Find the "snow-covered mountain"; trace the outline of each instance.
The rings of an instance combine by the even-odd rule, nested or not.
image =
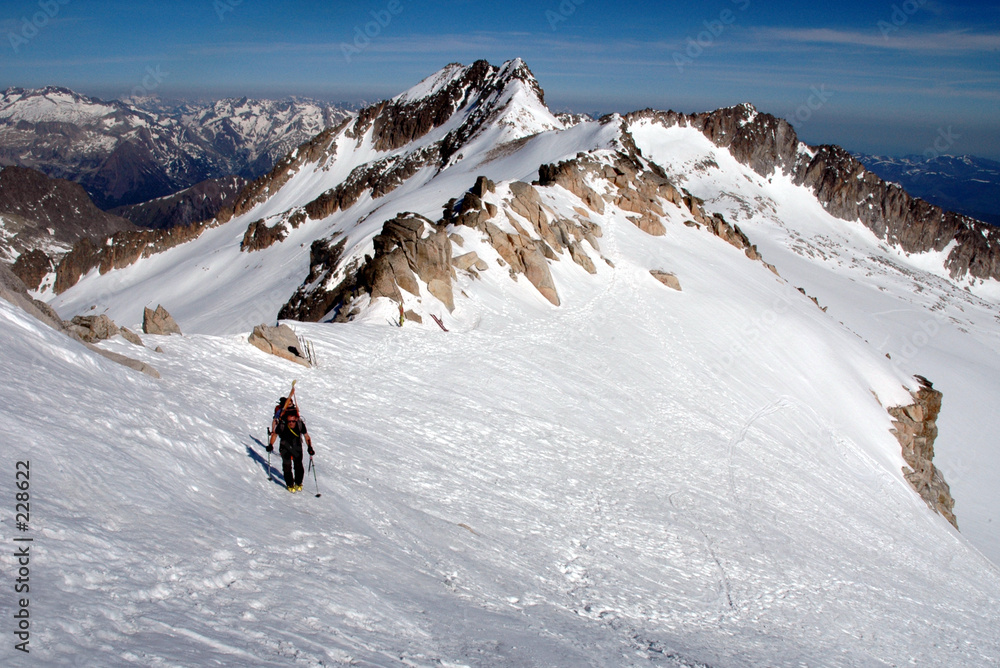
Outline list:
[[[900,184],[907,192],[944,208],[964,214],[995,225],[1000,224],[1000,162],[968,155],[960,156],[916,156],[892,157],[857,154],[857,158],[870,170],[885,180]]]
[[[102,209],[145,201],[170,194],[205,180],[232,175],[253,179],[266,172],[285,153],[347,115],[331,105],[296,99],[278,101],[241,99],[167,106],[139,101],[105,101],[80,95],[65,88],[49,87],[41,89],[8,88],[0,97],[0,164],[31,167],[52,176],[76,181],[83,185]]]
[[[1000,660],[999,574],[1000,538],[994,528],[1000,458],[991,440],[1000,419],[984,408],[1000,398],[1000,300],[990,231],[908,197],[870,174],[840,149],[801,145],[791,127],[746,105],[694,117],[649,111],[594,120],[556,118],[526,64],[449,66],[399,96],[360,111],[297,148],[243,192],[232,211],[181,239],[120,237],[76,255],[58,294],[39,292],[64,316],[102,312],[131,327],[147,305],[165,304],[188,336],[148,337],[145,349],[115,339],[106,346],[159,369],[160,381],[108,364],[0,302],[0,331],[6,350],[2,400],[11,437],[25,429],[29,405],[53,406],[32,419],[46,448],[31,453],[55,506],[38,527],[55,587],[38,640],[45,658],[114,656],[113,662],[414,665],[990,665]],[[266,480],[262,437],[272,404],[294,377],[317,452],[322,498],[293,496]],[[254,349],[246,335],[281,312],[315,347],[320,366],[305,370]],[[927,389],[913,375],[929,377],[944,398],[937,422],[918,398]],[[946,519],[951,506],[937,468],[912,456],[928,449],[953,490],[959,534]],[[923,430],[907,450],[891,431]],[[98,557],[105,575],[90,577]]]

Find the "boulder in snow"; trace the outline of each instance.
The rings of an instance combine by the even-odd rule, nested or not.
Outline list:
[[[144,344],[139,336],[134,332],[127,328],[123,327],[120,330],[121,336],[131,343],[140,346],[144,346]]]
[[[162,305],[158,305],[155,311],[148,308],[144,308],[143,324],[143,332],[147,334],[164,335],[176,334],[180,335],[181,331],[178,325],[174,319],[166,310]]]
[[[681,286],[679,280],[675,274],[659,270],[650,270],[650,274],[664,285],[678,291],[681,291]]]
[[[251,344],[265,352],[302,365],[307,367],[311,366],[310,362],[306,359],[300,351],[298,338],[290,327],[286,325],[280,325],[273,327],[262,324],[255,327],[248,340]]]
[[[94,316],[76,316],[67,325],[67,329],[77,334],[81,340],[90,343],[94,343],[114,337],[120,333],[118,326],[105,314]]]

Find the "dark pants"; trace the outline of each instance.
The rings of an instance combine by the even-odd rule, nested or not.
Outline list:
[[[282,442],[279,450],[282,460],[282,468],[286,487],[294,485],[301,486],[304,478],[303,452],[301,442],[293,446],[288,446]],[[293,475],[293,466],[294,468],[294,478]]]

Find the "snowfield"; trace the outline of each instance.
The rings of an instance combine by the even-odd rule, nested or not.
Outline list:
[[[899,473],[902,460],[883,405],[907,403],[912,380],[766,268],[706,233],[680,226],[655,240],[623,221],[606,227],[602,247],[616,268],[603,264],[596,279],[566,262],[559,280],[564,305],[556,309],[518,283],[485,276],[474,298],[461,301],[447,334],[432,326],[385,327],[392,305],[371,311],[367,322],[343,325],[293,324],[315,346],[321,365],[310,371],[259,352],[241,334],[146,337],[146,349],[117,340],[104,345],[153,364],[164,377],[158,381],[110,363],[2,303],[4,470],[30,459],[32,500],[32,665],[184,665],[753,666],[991,665],[1000,660],[1000,578],[995,568],[914,494]],[[318,478],[295,496],[267,477],[266,432],[271,407],[293,380],[317,451]],[[649,265],[669,262],[685,291],[670,291],[648,276]],[[6,639],[4,664],[29,665]],[[0,562],[11,573],[15,563],[7,549]]]
[[[155,366],[160,380],[117,366],[0,301],[0,400],[8,499],[17,461],[30,461],[32,514],[28,532],[18,532],[10,511],[1,518],[5,538],[31,536],[31,655],[20,654],[7,634],[2,665],[527,666],[992,666],[1000,664],[1000,538],[996,525],[999,417],[989,407],[1000,401],[998,286],[957,284],[943,273],[940,257],[905,257],[856,223],[831,217],[811,194],[780,175],[757,176],[694,130],[637,122],[627,128],[645,157],[744,231],[779,274],[687,220],[680,206],[664,203],[664,236],[646,235],[615,205],[597,215],[561,185],[537,188],[542,203],[561,218],[590,217],[602,236],[580,246],[597,270],[592,275],[563,252],[549,266],[561,305],[555,308],[523,275],[513,276],[484,236],[468,226],[452,229],[489,269],[455,274],[453,313],[420,284],[420,296],[404,293],[404,307],[424,316],[400,326],[395,302],[361,298],[361,315],[349,324],[288,323],[314,345],[320,365],[310,370],[262,353],[246,341],[252,326],[270,321],[308,274],[311,242],[341,234],[347,244],[341,266],[372,252],[374,235],[399,212],[414,211],[435,220],[483,174],[497,183],[483,200],[505,209],[511,181],[537,179],[539,167],[584,153],[608,161],[622,144],[622,118],[564,126],[517,78],[396,153],[376,151],[371,134],[337,136],[337,148],[317,163],[304,163],[271,198],[188,243],[101,276],[94,271],[62,295],[42,294],[64,316],[103,313],[136,330],[144,307],[164,304],[187,335],[145,338],[146,348],[115,339],[100,345]],[[351,208],[288,229],[287,239],[252,254],[238,250],[248,223],[264,218],[271,226],[372,160],[407,157],[461,125],[478,108],[498,111],[444,166],[426,165],[385,197],[362,196]],[[886,408],[911,403],[918,373],[944,392],[937,460],[953,490],[961,533],[927,507],[900,474],[904,462]],[[280,460],[264,452],[271,410],[293,382],[318,456],[303,493],[288,494],[280,481]],[[452,67],[396,98],[416,102],[459,79]],[[675,273],[682,290],[668,289],[650,271]],[[0,550],[0,568],[13,574],[17,559]],[[495,224],[515,229],[501,212]]]

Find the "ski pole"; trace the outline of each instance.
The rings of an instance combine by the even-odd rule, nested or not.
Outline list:
[[[267,454],[268,458],[267,463],[267,474],[270,482],[272,478],[270,460],[271,462],[271,451],[267,449]],[[271,433],[271,429],[269,427],[267,430],[269,440]]]
[[[318,491],[318,481],[316,475],[316,468],[314,464],[312,456],[310,456],[310,460],[309,469],[311,469],[314,475],[314,481],[316,485],[316,492],[315,496],[320,498],[321,494]]]

